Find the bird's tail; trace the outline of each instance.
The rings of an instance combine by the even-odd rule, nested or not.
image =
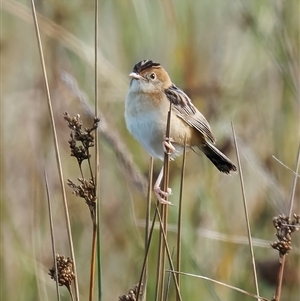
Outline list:
[[[201,149],[204,153],[209,159],[218,169],[218,170],[227,174],[228,174],[232,171],[236,171],[236,166],[232,163],[230,159],[229,159],[220,151],[213,145],[209,143],[206,144],[202,146],[201,145]]]

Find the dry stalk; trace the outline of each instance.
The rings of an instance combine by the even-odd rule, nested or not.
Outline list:
[[[137,297],[136,301],[138,301],[140,294],[143,298],[143,300],[146,300],[146,292],[148,276],[148,254],[153,231],[155,223],[156,211],[153,219],[151,228],[149,228],[150,226],[150,217],[151,205],[152,189],[153,167],[153,161],[154,161],[152,157],[150,157],[149,167],[148,178],[148,183],[149,183],[148,187],[147,200],[146,217],[145,222],[146,220],[145,229],[145,251],[143,264],[141,273],[138,285],[137,286]]]
[[[54,236],[55,238],[54,231],[53,222],[52,207],[51,205],[49,191],[48,180],[47,175],[45,170],[44,173],[45,181],[47,200],[49,217],[50,231],[51,239],[52,251],[54,263],[54,271],[55,275],[58,275],[57,265],[56,250],[56,246]],[[57,276],[55,279],[56,283],[57,300],[59,301],[61,300],[59,290],[59,284]]]
[[[165,284],[164,285],[165,279],[164,275],[165,273],[165,253],[167,246],[167,240],[163,240],[162,233],[168,234],[167,233],[168,206],[164,204],[160,204],[160,210],[163,221],[160,226],[159,240],[158,263],[157,267],[156,290],[156,295],[155,300],[163,300],[163,296]],[[162,190],[166,192],[168,191],[169,181],[169,174],[170,154],[166,151],[164,155],[163,172],[163,183]],[[166,134],[166,139],[170,139],[170,132],[171,114],[172,104],[170,101],[170,105],[167,119]],[[165,200],[169,200],[167,196],[164,196]]]
[[[259,296],[259,291],[257,273],[255,261],[251,231],[250,226],[249,216],[245,190],[243,177],[241,165],[238,148],[235,131],[234,128],[233,123],[231,123],[234,140],[235,147],[238,164],[238,170],[240,178],[241,187],[243,199],[244,210],[246,222],[248,239],[250,252],[254,282],[255,283],[256,295]]]
[[[44,82],[46,90],[46,94],[47,102],[51,123],[51,127],[53,135],[55,151],[58,168],[60,183],[62,191],[62,194],[64,209],[66,225],[68,235],[68,239],[71,256],[75,275],[76,275],[76,267],[74,251],[69,215],[67,204],[67,201],[65,189],[64,180],[60,155],[56,130],[56,127],[53,113],[52,104],[46,69],[44,55],[40,33],[39,25],[34,0],[31,0],[31,3],[33,19],[38,46],[42,69]],[[79,301],[79,293],[77,277],[75,277],[75,292],[76,300]]]
[[[225,287],[229,288],[246,295],[257,299],[260,301],[270,301],[270,300],[252,293],[246,291],[239,288],[222,282],[205,276],[197,275],[189,273],[175,271],[173,270],[169,270],[172,274],[176,274],[179,273],[179,274],[191,277],[202,279],[212,282]]]
[[[93,231],[92,254],[91,262],[90,281],[90,285],[89,300],[92,301],[93,300],[95,275],[95,264],[96,256],[97,254],[98,288],[98,300],[102,300],[102,285],[101,272],[100,233],[100,194],[99,190],[100,176],[100,170],[99,147],[99,135],[98,130],[96,130],[95,141],[94,167],[95,173],[95,194],[98,196],[96,200],[96,208],[95,212],[96,218],[95,217],[96,222],[93,223]],[[95,0],[95,4],[94,27],[94,67],[94,89],[95,93],[94,108],[94,116],[98,116],[98,81],[99,77],[98,70],[98,55],[99,33],[99,0]]]
[[[173,278],[176,290],[177,295],[177,299],[180,301],[182,301],[182,296],[181,298],[180,290],[178,284],[177,279],[174,272],[175,272],[174,264],[173,263],[171,254],[167,241],[167,236],[163,229],[163,222],[161,214],[160,214],[158,206],[156,206],[156,208],[157,214],[162,231],[161,232],[162,236],[165,246],[165,251],[166,251],[172,273]],[[164,271],[165,273],[165,270]]]
[[[178,217],[177,232],[177,256],[176,261],[177,267],[176,265],[176,270],[179,271],[181,270],[181,254],[182,234],[182,205],[183,193],[184,179],[184,175],[186,163],[186,138],[185,136],[183,155],[182,167],[181,172],[180,192],[179,201]],[[176,278],[178,283],[179,290],[180,288],[180,274],[176,274]],[[177,301],[179,300],[179,296],[177,296]]]

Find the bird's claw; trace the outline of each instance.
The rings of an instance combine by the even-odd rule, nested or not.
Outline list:
[[[166,154],[170,155],[175,152],[177,152],[177,151],[173,145],[172,144],[172,138],[171,138],[164,136],[163,143],[163,149]]]
[[[172,194],[172,192],[171,188],[167,188],[167,191],[162,191],[160,187],[158,186],[159,187],[154,187],[154,191],[156,196],[158,200],[161,204],[169,205],[173,205],[172,204],[171,202],[166,200],[165,198],[166,198]]]

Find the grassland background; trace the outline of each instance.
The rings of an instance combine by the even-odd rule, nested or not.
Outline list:
[[[99,0],[99,107],[112,131],[118,133],[142,173],[147,174],[149,156],[127,132],[124,120],[124,100],[129,82],[128,74],[137,61],[148,58],[160,62],[168,71],[174,83],[186,91],[207,118],[217,139],[217,145],[236,162],[232,141],[231,120],[235,126],[240,152],[253,237],[264,240],[265,244],[254,247],[258,265],[265,267],[267,261],[278,259],[276,252],[268,247],[268,242],[275,240],[271,217],[287,211],[293,174],[273,159],[272,154],[293,169],[300,137],[299,68],[299,1],[224,0],[122,1]],[[29,1],[2,1],[1,20],[1,295],[1,300],[53,300],[55,296],[55,284],[47,275],[47,270],[52,264],[51,245],[43,173],[45,167],[49,178],[51,198],[53,204],[58,253],[69,254],[56,163],[36,38],[31,18]],[[233,242],[235,237],[247,237],[238,175],[228,176],[221,174],[202,156],[190,152],[187,157],[184,197],[183,224],[183,255],[182,270],[214,278],[250,291],[254,291],[249,253],[247,243]],[[64,111],[85,116],[85,110],[78,102],[75,95],[62,79],[62,75],[67,73],[76,79],[79,87],[89,98],[89,102],[93,107],[93,20],[94,6],[92,1],[36,1],[38,11],[45,19],[41,20],[42,38],[65,177],[75,180],[79,175],[75,159],[69,156],[68,142],[69,131],[62,117]],[[131,182],[126,171],[119,162],[113,148],[100,137],[102,270],[103,276],[103,300],[115,300],[138,281],[143,257],[143,222],[145,211],[145,197]],[[87,300],[90,255],[91,225],[87,206],[67,189],[82,300]],[[230,290],[196,279],[185,277],[181,280],[183,300],[252,300]],[[288,258],[289,272],[284,287],[282,300],[299,300],[299,233],[294,236],[294,250]],[[181,159],[177,159],[171,166],[172,202],[176,205],[170,208],[170,227],[176,224]],[[153,300],[156,250],[154,243],[151,249],[148,300]],[[262,295],[271,298],[275,289],[260,274],[259,279]],[[294,212],[299,213],[299,188],[298,184]],[[226,235],[225,240],[213,238],[215,232]],[[50,21],[64,29],[55,31]],[[161,164],[156,161],[155,170],[159,170]]]

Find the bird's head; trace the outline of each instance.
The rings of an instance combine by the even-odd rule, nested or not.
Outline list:
[[[128,75],[131,77],[130,89],[137,92],[150,93],[155,93],[160,92],[166,89],[172,85],[169,75],[159,63],[155,63],[150,60],[144,60],[137,63],[133,68],[133,72]]]

